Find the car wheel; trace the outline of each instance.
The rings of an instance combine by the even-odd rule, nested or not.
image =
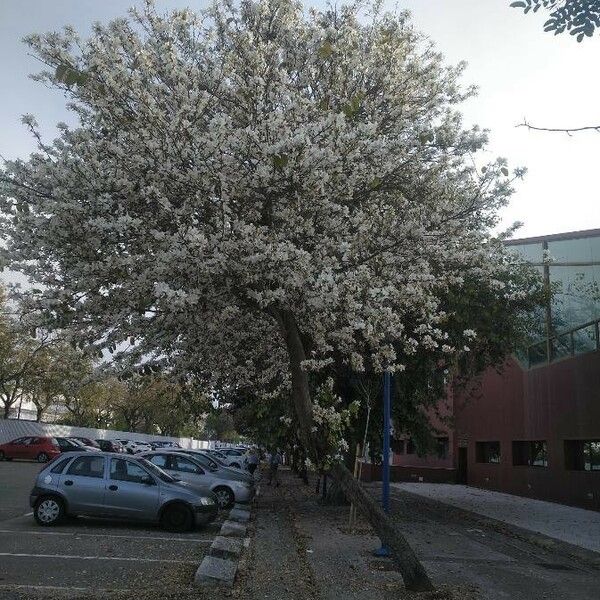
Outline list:
[[[37,460],[39,463],[43,463],[48,462],[49,457],[47,456],[49,455],[44,452],[40,452],[37,456]]]
[[[179,503],[169,505],[165,508],[161,516],[160,524],[165,530],[173,532],[185,532],[191,530],[193,523],[193,516],[189,508],[183,504]]]
[[[213,490],[217,498],[218,505],[220,509],[224,509],[228,508],[233,505],[235,501],[235,497],[231,489],[224,487],[218,487]]]
[[[231,467],[239,469],[241,468],[239,463],[235,462],[231,464]]]
[[[6,457],[4,451],[0,450],[0,461],[2,461],[6,459]]]
[[[34,506],[34,518],[39,525],[46,526],[51,526],[60,522],[64,516],[64,504],[59,498],[52,496],[47,496],[39,499]]]

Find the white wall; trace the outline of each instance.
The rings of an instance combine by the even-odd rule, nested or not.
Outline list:
[[[191,438],[181,438],[139,433],[134,433],[112,430],[97,429],[45,423],[38,423],[34,421],[11,419],[5,420],[0,418],[0,444],[4,443],[16,438],[26,436],[59,436],[63,437],[78,436],[94,439],[125,439],[143,441],[163,440],[175,441],[185,448],[193,449],[214,447],[214,442],[210,442]]]

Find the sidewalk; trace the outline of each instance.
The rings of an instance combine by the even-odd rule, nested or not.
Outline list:
[[[574,507],[460,485],[448,484],[414,483],[392,483],[392,488],[421,496],[534,532],[589,550],[600,553],[600,513]]]
[[[440,585],[435,593],[413,594],[405,590],[401,577],[390,559],[375,558],[373,551],[380,546],[380,542],[366,522],[359,517],[352,533],[348,528],[349,506],[328,507],[319,504],[315,491],[315,479],[311,476],[309,485],[305,485],[289,470],[281,469],[281,486],[277,488],[268,486],[263,478],[260,495],[255,502],[255,530],[245,571],[239,577],[232,595],[243,600],[469,600],[476,598],[471,585]]]
[[[311,476],[309,485],[304,485],[290,470],[282,469],[280,488],[270,487],[263,482],[260,495],[255,504],[252,540],[246,560],[233,589],[225,595],[244,600],[598,600],[597,593],[600,563],[582,559],[566,549],[564,543],[543,544],[508,530],[510,526],[495,521],[397,488],[393,491],[390,513],[425,566],[436,587],[437,592],[421,594],[407,592],[392,560],[374,557],[373,552],[381,544],[367,523],[360,518],[352,532],[348,526],[349,506],[321,506],[315,493],[315,479]],[[378,499],[381,485],[365,486]],[[587,556],[596,554],[587,550],[579,550]]]

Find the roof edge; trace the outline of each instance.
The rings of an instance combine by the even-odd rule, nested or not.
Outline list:
[[[600,236],[600,228],[576,231],[546,235],[524,238],[504,240],[506,245],[512,245],[532,243],[548,241],[555,241],[566,240],[590,237],[596,237]]]

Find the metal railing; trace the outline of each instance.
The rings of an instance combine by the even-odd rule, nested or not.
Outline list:
[[[570,357],[600,350],[600,318],[571,329],[554,335],[537,343],[528,346],[523,361],[528,368],[549,364]]]

